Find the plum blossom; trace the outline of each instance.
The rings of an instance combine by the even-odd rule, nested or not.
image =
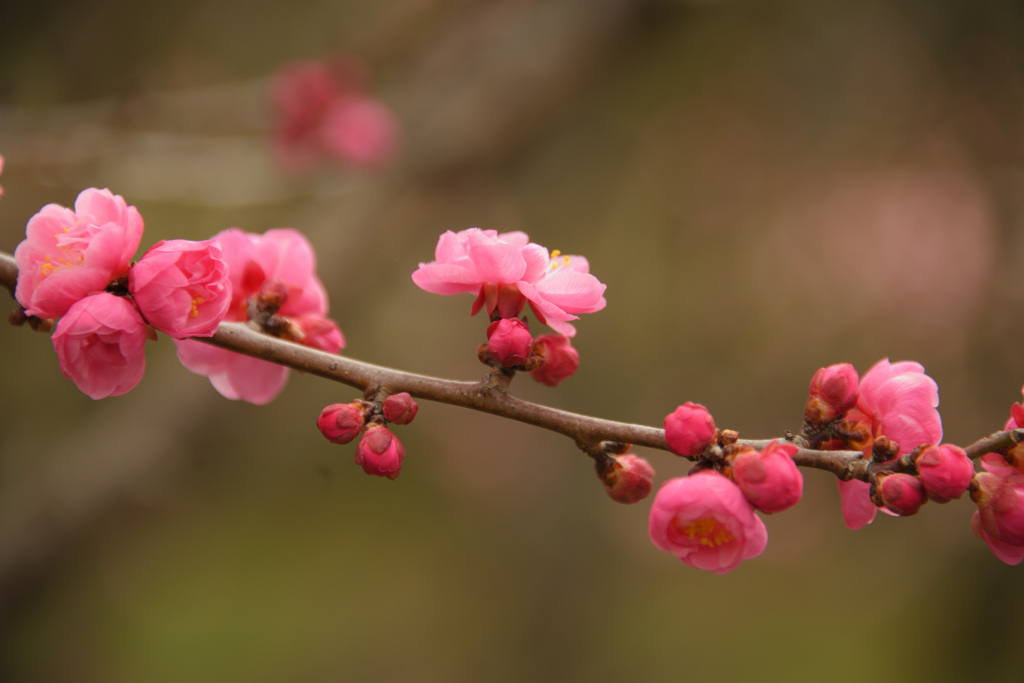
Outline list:
[[[340,444],[346,444],[353,440],[362,430],[365,420],[365,408],[362,402],[357,400],[346,404],[332,404],[325,407],[318,416],[317,425],[324,437],[333,443]]]
[[[544,362],[538,367],[529,371],[530,376],[536,381],[547,386],[553,387],[572,376],[579,368],[579,355],[576,349],[572,347],[569,338],[559,334],[545,334],[535,339],[534,354],[542,358]]]
[[[736,569],[742,561],[760,555],[766,547],[767,539],[766,528],[738,486],[720,473],[705,470],[684,478],[674,478],[665,483],[655,496],[650,515],[649,533],[654,545],[661,549],[672,553],[689,566],[724,574]]]
[[[805,411],[805,418],[810,425],[821,426],[841,417],[857,404],[859,376],[850,363],[841,363],[819,369],[812,379]]]
[[[603,474],[602,478],[606,491],[612,499],[620,503],[629,504],[637,502],[647,497],[652,489],[655,471],[648,461],[631,453],[614,456],[614,464],[607,473]]]
[[[707,408],[702,405],[691,402],[686,402],[666,417],[664,421],[665,437],[670,450],[678,455],[689,457],[699,455],[711,444],[715,437],[717,430],[714,420]]]
[[[932,446],[925,449],[916,457],[915,463],[920,481],[932,499],[943,503],[958,498],[968,489],[975,472],[974,463],[959,446],[947,445]]]
[[[289,338],[336,354],[344,345],[344,338],[333,322],[326,317],[328,306],[326,291],[315,273],[315,255],[309,242],[297,231],[287,228],[270,230],[262,235],[246,233],[236,227],[216,234],[212,240],[219,242],[231,285],[231,300],[224,319],[228,321],[248,321],[250,301],[269,294],[281,303],[277,314],[291,321]],[[191,371],[207,376],[218,392],[230,399],[265,405],[278,395],[287,381],[286,367],[195,341],[175,339],[180,361]]]
[[[915,362],[907,361],[891,364],[887,358],[877,363],[861,378],[856,408],[850,411],[846,418],[851,422],[863,426],[870,437],[863,451],[870,457],[872,442],[882,436],[899,445],[899,455],[908,453],[920,445],[941,443],[942,425],[938,410],[938,387],[934,380],[925,374],[922,366]],[[844,520],[849,529],[858,529],[873,522],[877,509],[870,499],[870,484],[861,480],[838,481],[841,496]]]
[[[533,351],[534,341],[526,325],[517,318],[505,318],[491,323],[487,330],[488,344],[488,349],[490,356],[504,367],[512,367],[524,365]]]
[[[577,331],[568,321],[579,319],[577,314],[595,312],[604,308],[606,304],[603,294],[606,286],[589,273],[589,263],[583,256],[562,256],[558,250],[549,254],[546,248],[531,242],[526,234],[521,232],[499,233],[493,230],[472,228],[456,233],[447,230],[439,239],[435,252],[435,261],[420,264],[412,276],[414,283],[425,291],[445,295],[468,293],[477,295],[470,314],[476,314],[483,306],[493,320],[517,317],[527,301],[537,318],[562,335],[573,337]]]
[[[1024,561],[1024,472],[1008,464],[1001,455],[994,453],[982,457],[982,467],[986,470],[976,475],[974,481],[977,486],[972,488],[972,498],[978,507],[972,518],[972,531],[980,538],[985,541],[991,552],[1007,564],[1016,565]]]
[[[927,499],[927,492],[919,479],[912,475],[904,473],[893,473],[879,476],[876,481],[874,491],[876,502],[892,513],[902,516],[910,516],[916,514]]]
[[[269,95],[276,120],[273,138],[275,151],[283,166],[289,170],[302,170],[323,159],[332,158],[350,165],[364,167],[380,166],[394,158],[400,143],[401,127],[393,112],[383,103],[367,94],[369,76],[367,66],[355,56],[340,55],[327,61],[296,61],[285,64],[274,74]]]
[[[4,166],[4,159],[3,155],[0,155],[0,175],[2,175]],[[4,192],[2,186],[0,186],[0,197],[2,197]]]
[[[219,245],[211,240],[196,242],[185,240],[160,241],[149,249],[129,272],[129,288],[140,311],[147,321],[159,330],[177,338],[212,336],[223,319],[231,302],[231,285]]]
[[[411,423],[418,412],[418,404],[408,392],[402,392],[385,397],[382,405],[382,414],[387,421],[397,425],[406,425]]]
[[[62,374],[73,381],[80,390],[91,398],[98,399],[124,394],[140,383],[145,369],[144,347],[146,339],[146,324],[129,299],[102,292],[75,301],[57,324],[52,340]]]
[[[55,204],[46,205],[28,221],[25,240],[15,249],[15,260],[19,270],[15,295],[28,314],[44,318],[57,318],[65,314],[75,302],[92,293],[103,291],[111,282],[128,272],[130,261],[139,244],[144,227],[142,219],[134,206],[128,206],[121,196],[112,194],[109,190],[91,188],[83,191],[77,197],[74,210]]]

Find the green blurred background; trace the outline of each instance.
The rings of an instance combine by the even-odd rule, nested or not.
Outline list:
[[[69,205],[83,187],[108,187],[139,208],[146,222],[143,248],[162,238],[203,238],[232,225],[256,232],[292,225],[310,237],[351,357],[464,380],[483,375],[474,355],[485,321],[467,316],[472,298],[428,296],[408,279],[445,229],[524,230],[545,247],[586,255],[607,289],[608,308],[579,322],[580,373],[554,391],[519,378],[512,393],[579,412],[652,425],[686,399],[707,404],[720,424],[753,439],[799,429],[809,378],[821,365],[848,360],[863,371],[880,358],[919,360],[939,383],[946,440],[965,444],[1001,427],[1024,379],[1019,343],[1024,331],[1024,5],[1018,2],[916,1],[391,0],[384,2],[181,0],[175,3],[35,0],[6,8],[0,23],[1,250],[14,251],[29,217],[48,201]],[[1018,647],[1024,635],[1020,570],[1000,564],[969,531],[970,502],[928,506],[913,520],[883,518],[857,533],[845,529],[831,476],[808,471],[801,505],[766,520],[770,538],[765,554],[723,578],[693,570],[649,545],[646,504],[624,507],[607,500],[587,460],[565,438],[489,416],[428,403],[400,434],[410,453],[397,482],[367,477],[352,462],[353,448],[329,445],[313,426],[322,405],[357,397],[350,388],[294,374],[281,398],[265,408],[230,402],[178,364],[168,338],[148,345],[146,378],[127,396],[91,402],[61,376],[47,339],[26,329],[7,328],[0,338],[0,680],[102,682],[451,681],[1020,680]],[[373,66],[375,93],[394,108],[406,131],[402,156],[382,173],[325,167],[304,176],[283,176],[268,151],[267,76],[284,61],[356,52]],[[687,469],[666,452],[645,452],[663,480]]]

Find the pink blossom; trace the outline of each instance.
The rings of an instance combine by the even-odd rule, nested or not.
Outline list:
[[[686,402],[666,417],[664,421],[665,437],[670,450],[678,455],[686,457],[696,456],[703,452],[713,441],[717,432],[714,420],[707,408],[702,405],[690,402]]]
[[[785,510],[796,504],[802,496],[803,482],[802,476],[792,458],[798,448],[792,444],[773,441],[762,451],[750,450],[738,454],[733,461],[733,479],[753,506],[763,512],[771,514]]]
[[[767,538],[766,528],[736,484],[717,472],[705,470],[684,478],[675,478],[665,483],[657,493],[651,510],[649,530],[652,541],[658,548],[672,553],[689,566],[722,574],[732,571],[744,560],[760,555],[766,546]]]
[[[907,361],[891,364],[887,358],[874,365],[861,379],[856,409],[850,411],[846,418],[865,427],[872,437],[864,450],[869,458],[874,439],[883,436],[898,444],[900,455],[908,453],[919,445],[940,443],[942,438],[942,426],[938,410],[938,389],[934,380],[925,374],[922,366],[915,362]],[[844,519],[849,529],[859,529],[873,521],[876,509],[870,501],[870,487],[866,482],[853,480],[839,483]]]
[[[0,155],[0,174],[2,174],[4,166],[4,159],[3,155]],[[3,188],[4,187],[0,186],[0,197],[4,196],[3,195]]]
[[[841,363],[819,369],[812,379],[810,386],[810,395],[806,404],[805,417],[809,424],[822,426],[840,418],[857,404],[859,376],[853,366],[847,363]]]
[[[405,449],[397,437],[387,428],[381,425],[368,427],[356,448],[355,462],[362,467],[367,474],[385,477],[393,480],[399,476],[402,463],[405,456]]]
[[[231,285],[231,301],[224,319],[228,321],[248,321],[249,301],[269,292],[281,304],[278,315],[292,320],[291,330],[296,341],[336,354],[345,343],[341,333],[325,316],[328,308],[326,291],[315,273],[315,256],[310,243],[298,232],[289,228],[271,230],[262,235],[247,233],[232,227],[212,238],[220,244]],[[179,358],[189,370],[209,377],[214,387],[226,398],[260,404],[268,403],[284,388],[288,368],[196,341],[175,339]]]
[[[981,472],[974,477],[978,489],[972,492],[972,498],[978,506],[982,528],[991,536],[1005,543],[1016,546],[1024,546],[1024,485],[1012,479],[990,472]]]
[[[655,472],[652,466],[644,459],[631,453],[627,453],[614,457],[615,463],[609,472],[602,477],[606,490],[611,498],[620,503],[629,504],[637,502],[647,497],[652,489]]]
[[[218,244],[211,240],[197,242],[186,240],[160,241],[149,249],[129,272],[129,288],[140,311],[147,321],[159,330],[177,338],[212,336],[226,313],[231,300],[231,292],[227,269]]]
[[[575,374],[579,366],[579,355],[576,349],[572,347],[569,338],[559,334],[549,334],[540,336],[535,340],[534,353],[543,358],[543,364],[529,372],[530,376],[536,381],[547,386],[554,387]]]
[[[533,351],[534,341],[526,325],[517,318],[507,318],[491,323],[487,330],[488,344],[488,350],[492,358],[505,367],[512,367],[524,365]]]
[[[140,382],[145,370],[144,346],[146,339],[146,324],[129,299],[102,292],[77,300],[59,321],[52,339],[62,373],[90,398],[97,399],[124,394]]]
[[[363,405],[358,401],[354,401],[348,404],[335,404],[329,405],[322,410],[317,421],[317,425],[323,436],[333,443],[340,444],[346,444],[353,440],[363,428],[365,419]]]
[[[393,159],[399,146],[401,131],[397,118],[387,106],[375,99],[363,95],[338,98],[325,113],[321,131],[325,148],[343,162],[365,167],[382,166]]]
[[[1008,565],[1019,565],[1024,559],[1024,544],[1011,544],[989,534],[982,525],[982,519],[980,511],[975,511],[972,517],[971,526],[973,533],[985,542],[993,554],[999,559]]]
[[[606,304],[603,294],[606,286],[589,273],[589,264],[583,256],[562,256],[557,250],[549,255],[545,248],[530,242],[525,232],[500,233],[471,228],[457,233],[448,231],[440,237],[435,253],[435,261],[421,264],[412,276],[414,283],[425,291],[446,295],[472,292],[478,296],[471,310],[472,315],[484,307],[492,318],[510,318],[518,315],[527,300],[538,319],[566,337],[575,336],[575,329],[568,321],[578,319],[577,313],[587,313],[601,310]]]
[[[927,494],[925,489],[918,478],[912,475],[904,473],[894,473],[879,476],[875,485],[876,502],[892,513],[901,516],[910,516],[916,514],[927,499]]]
[[[26,239],[15,249],[15,259],[19,270],[15,297],[28,314],[44,318],[57,318],[65,314],[73,303],[92,293],[103,291],[111,282],[127,272],[131,258],[137,249],[143,230],[143,220],[134,206],[127,206],[123,198],[105,189],[90,188],[81,192],[76,200],[74,211],[55,204],[48,204],[29,220],[26,229]]]
[[[418,404],[408,392],[401,392],[389,396],[384,399],[382,406],[382,412],[384,417],[387,421],[397,425],[403,425],[410,424],[415,417],[418,411]]]
[[[975,472],[974,464],[962,448],[954,445],[940,445],[926,448],[917,457],[915,462],[920,480],[931,498],[940,502],[946,502],[960,497],[970,484]]]

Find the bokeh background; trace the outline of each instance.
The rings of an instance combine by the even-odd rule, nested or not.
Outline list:
[[[547,247],[586,255],[607,289],[608,308],[579,322],[580,373],[554,391],[518,378],[512,393],[579,412],[654,425],[686,399],[708,405],[719,423],[754,439],[799,429],[809,378],[821,365],[848,360],[863,371],[880,358],[918,360],[939,383],[946,440],[963,444],[1001,428],[1024,380],[1024,286],[1024,5],[1015,1],[665,0],[389,0],[380,2],[187,0],[171,3],[37,0],[5,8],[0,25],[1,250],[14,251],[28,218],[48,201],[69,205],[86,186],[108,187],[139,208],[146,222],[143,248],[162,238],[203,238],[232,225],[256,232],[291,225],[309,236],[351,357],[456,379],[477,379],[484,320],[467,316],[472,298],[428,296],[408,279],[445,229],[524,230]],[[586,458],[562,437],[485,415],[425,403],[415,423],[398,431],[410,452],[397,482],[367,477],[352,462],[353,448],[329,445],[313,426],[321,406],[357,397],[353,389],[294,374],[281,398],[266,408],[231,402],[179,365],[168,339],[148,344],[146,378],[126,396],[93,403],[62,377],[44,336],[11,326],[0,340],[0,680],[101,682],[452,681],[1019,680],[1024,601],[1019,568],[1003,566],[969,531],[970,502],[926,506],[915,519],[882,518],[857,533],[845,529],[831,476],[807,471],[802,504],[766,520],[770,542],[764,555],[723,578],[693,570],[649,545],[646,504],[625,507],[607,500]],[[373,67],[373,93],[393,108],[404,129],[402,153],[387,169],[366,170],[326,165],[301,175],[283,173],[270,153],[267,78],[282,62],[355,52]],[[647,452],[662,481],[687,469],[666,452]]]

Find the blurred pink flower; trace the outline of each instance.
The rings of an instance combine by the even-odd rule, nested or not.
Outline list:
[[[714,420],[707,408],[702,405],[691,402],[687,402],[678,407],[664,419],[665,437],[670,450],[675,454],[687,457],[699,455],[710,445],[715,437],[717,430]]]
[[[72,304],[89,294],[102,291],[114,280],[127,272],[131,258],[137,249],[143,230],[142,218],[134,206],[127,206],[123,198],[106,190],[92,188],[82,191],[76,200],[74,211],[55,204],[48,204],[29,220],[26,229],[26,239],[15,249],[15,259],[19,270],[16,289],[16,298],[29,314],[44,318],[57,318],[65,314]]]
[[[228,273],[219,245],[214,241],[169,240],[159,242],[149,249],[129,272],[129,289],[144,318],[157,329],[177,338],[212,336],[226,313],[232,297]]]
[[[887,358],[876,363],[861,379],[857,407],[846,416],[851,421],[865,424],[873,439],[883,436],[898,444],[900,456],[921,445],[940,443],[942,438],[941,418],[938,412],[938,387],[933,379],[924,374],[924,369],[919,363],[908,361],[891,364]],[[870,500],[870,485],[857,479],[839,483],[844,520],[849,529],[859,529],[873,521],[877,508]],[[865,447],[865,456],[870,457],[872,443]]]
[[[753,450],[740,453],[733,461],[733,478],[747,499],[757,509],[768,514],[780,512],[793,506],[801,499],[803,488],[802,476],[792,458],[798,449],[795,445],[773,441],[761,452]]]
[[[1005,464],[997,454],[989,454],[996,456],[987,460],[983,459],[982,464],[986,471],[975,475],[976,489],[972,491],[972,500],[979,506],[972,519],[972,531],[984,540],[992,552],[1000,559],[1009,564],[1019,564],[1024,558],[1024,477],[1020,471]]]
[[[766,547],[767,537],[766,528],[736,484],[717,472],[702,471],[687,477],[672,479],[664,484],[655,496],[650,515],[649,531],[652,541],[658,548],[672,553],[689,566],[722,574],[735,570],[742,561],[760,555]]]
[[[448,230],[439,239],[435,252],[435,261],[421,264],[412,275],[414,283],[426,291],[437,294],[476,293],[477,297],[471,310],[472,315],[484,307],[492,318],[511,318],[517,316],[527,300],[540,321],[566,337],[573,337],[577,331],[568,321],[578,319],[577,313],[588,313],[603,309],[606,304],[603,294],[606,286],[589,273],[589,264],[583,256],[563,256],[557,251],[550,253],[544,247],[530,242],[528,236],[523,232],[499,233],[493,230],[471,228],[457,233]]]
[[[572,347],[569,339],[563,335],[557,334],[548,334],[539,336],[535,341],[534,353],[544,358],[541,366],[530,371],[530,376],[536,381],[547,386],[556,386],[573,375],[579,368],[579,353]]]
[[[364,63],[354,56],[342,55],[325,61],[295,61],[284,65],[273,75],[270,90],[271,104],[275,114],[274,147],[279,160],[289,170],[302,170],[325,158],[332,158],[357,166],[380,166],[393,158],[399,146],[401,135],[400,124],[391,110],[380,101],[367,95],[368,71]]]
[[[648,461],[631,453],[628,453],[614,457],[615,463],[612,469],[602,478],[607,492],[612,499],[620,503],[631,504],[642,500],[647,497],[652,489],[655,471]]]
[[[328,308],[326,291],[315,273],[315,256],[310,244],[299,232],[287,228],[271,230],[262,235],[247,233],[235,227],[216,234],[212,240],[219,242],[231,285],[231,301],[224,319],[228,321],[248,321],[249,301],[263,292],[272,291],[284,300],[277,314],[298,321],[297,341],[337,354],[344,345],[344,338],[333,322],[325,318]],[[282,390],[287,380],[287,368],[196,341],[175,339],[179,359],[191,371],[208,376],[218,392],[230,399],[239,399],[258,404],[268,403]],[[310,336],[301,338],[308,329]]]
[[[145,368],[144,346],[146,339],[146,325],[130,299],[103,292],[77,300],[59,321],[52,339],[61,371],[65,377],[71,379],[82,392],[94,399],[123,394],[135,387],[142,378]]]
[[[0,175],[2,175],[4,166],[4,159],[3,155],[0,155]],[[0,197],[4,196],[3,195],[3,188],[4,187],[0,186]]]

